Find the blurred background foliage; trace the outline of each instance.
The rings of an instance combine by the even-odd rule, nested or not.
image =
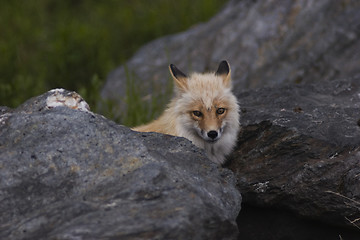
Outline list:
[[[225,2],[221,0],[181,0],[177,1],[163,0],[108,0],[104,1],[90,0],[38,0],[34,1],[20,0],[2,1],[0,11],[0,106],[15,107],[31,97],[41,94],[53,88],[63,88],[76,91],[82,95],[96,113],[96,104],[100,99],[100,91],[108,73],[131,57],[137,49],[147,42],[161,36],[187,30],[191,25],[207,20],[218,12]]]

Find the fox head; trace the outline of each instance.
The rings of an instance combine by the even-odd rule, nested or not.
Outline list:
[[[227,137],[225,136],[233,131],[233,134],[238,132],[239,117],[237,100],[231,91],[231,72],[230,67],[227,61],[222,61],[215,73],[209,73],[201,74],[195,73],[189,76],[180,71],[177,67],[172,64],[169,66],[170,72],[174,80],[176,93],[175,101],[172,103],[175,110],[178,123],[178,130],[183,136],[188,138],[199,145],[199,140],[203,140],[204,143],[215,143]]]

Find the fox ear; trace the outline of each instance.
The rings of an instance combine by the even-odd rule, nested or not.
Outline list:
[[[225,85],[229,87],[231,83],[231,72],[229,63],[225,60],[221,61],[223,62],[220,62],[219,66],[215,74],[217,76],[219,76],[223,78],[223,81]]]
[[[187,76],[176,67],[175,65],[171,64],[170,63],[169,68],[170,72],[178,88],[183,89],[183,90],[187,88]]]

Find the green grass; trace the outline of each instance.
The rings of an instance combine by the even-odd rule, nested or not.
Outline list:
[[[161,86],[162,89],[158,89],[154,86],[152,86],[155,92],[148,96],[143,97],[140,93],[139,84],[139,80],[135,78],[135,74],[131,72],[125,67],[126,75],[126,87],[125,96],[122,100],[126,103],[127,108],[125,113],[119,116],[110,117],[116,120],[124,125],[129,126],[134,126],[142,124],[148,122],[156,117],[160,115],[172,95],[173,91],[173,81],[169,73],[169,78],[166,86]],[[114,113],[113,109],[109,108],[109,112]]]
[[[207,20],[217,12],[224,5],[222,0],[183,0],[179,1],[159,0],[108,0],[104,1],[86,0],[39,0],[33,1],[15,0],[2,2],[0,10],[0,105],[15,107],[31,97],[41,94],[53,88],[60,87],[79,92],[89,104],[93,111],[97,112],[96,106],[100,99],[100,91],[109,72],[129,59],[139,47],[153,39],[165,35],[185,30],[193,24]],[[154,105],[164,104],[159,100],[154,99],[148,108],[139,110],[138,106],[128,106],[134,116],[119,119],[129,125],[146,121],[154,116]],[[130,86],[128,90],[128,103],[137,105],[141,101],[134,88]],[[100,113],[110,116],[112,106],[108,103],[109,111]],[[131,77],[128,78],[131,85]]]

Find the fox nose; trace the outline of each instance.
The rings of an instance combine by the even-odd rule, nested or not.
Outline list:
[[[212,139],[215,139],[218,135],[217,131],[211,130],[213,131],[209,131],[207,134],[208,137]]]

